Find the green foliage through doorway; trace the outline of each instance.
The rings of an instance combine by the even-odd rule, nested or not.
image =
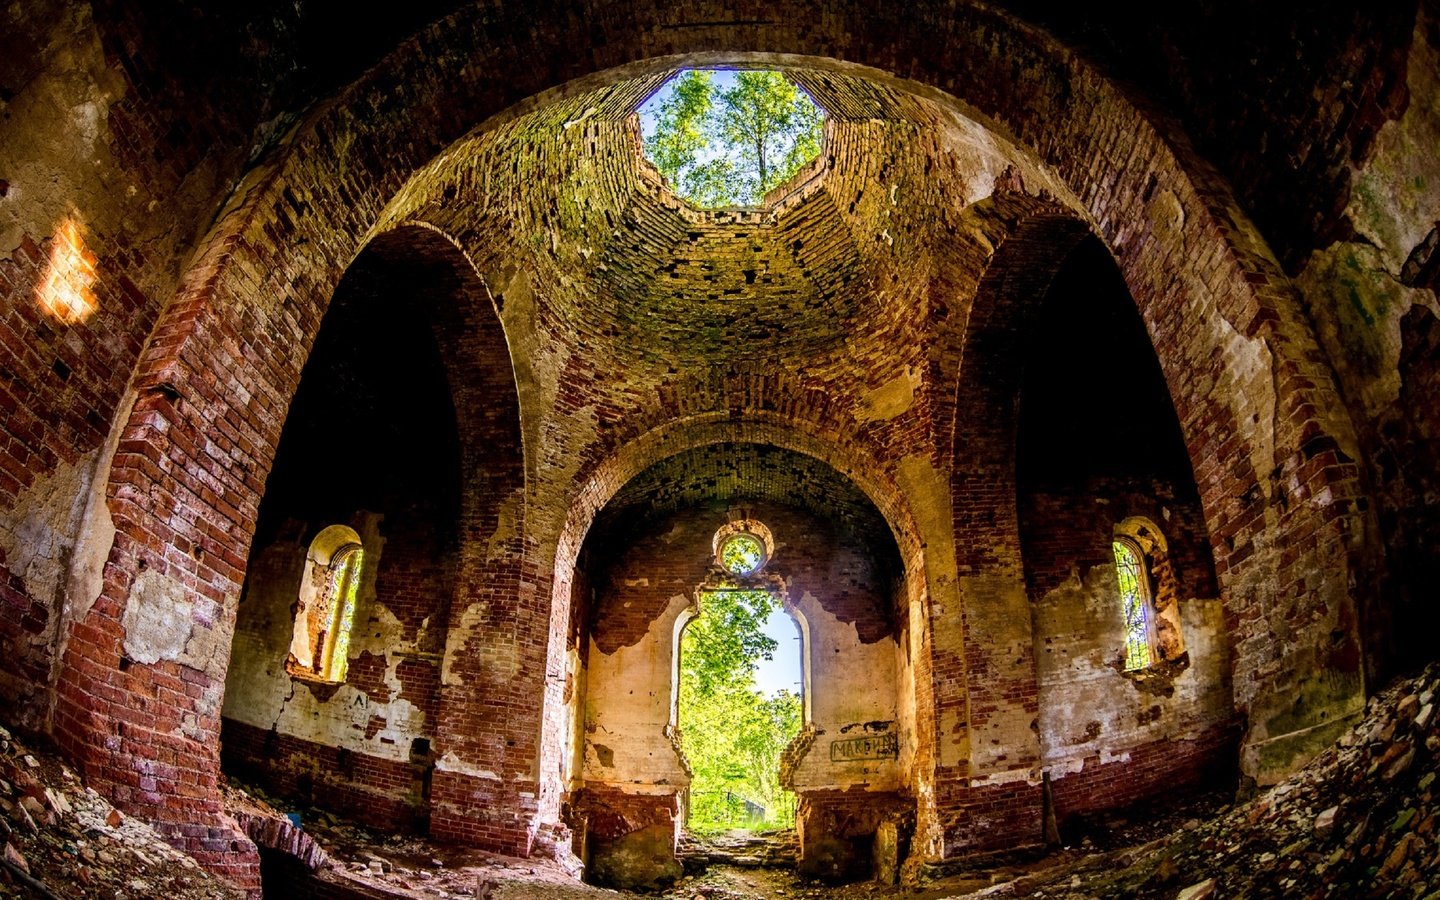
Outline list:
[[[780,787],[778,778],[781,753],[800,728],[802,715],[800,695],[783,689],[768,697],[755,688],[756,661],[771,658],[777,643],[761,631],[777,600],[770,592],[758,590],[707,591],[700,597],[701,613],[685,627],[680,649],[679,720],[683,746],[694,774],[690,792],[689,829],[704,833],[739,828],[793,828],[796,796]]]

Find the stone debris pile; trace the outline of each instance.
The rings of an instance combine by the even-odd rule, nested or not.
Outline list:
[[[733,831],[709,836],[683,835],[678,850],[678,854],[687,873],[701,872],[711,865],[727,865],[745,868],[794,868],[798,857],[798,837],[794,829],[763,832]]]
[[[1440,663],[1435,663],[1420,676],[1395,683],[1369,700],[1364,718],[1303,770],[1270,790],[1208,822],[1192,821],[1173,835],[1136,848],[1095,856],[1062,869],[1039,872],[988,890],[976,896],[1079,898],[1125,897],[1200,900],[1204,898],[1408,898],[1440,900],[1440,784],[1440,725],[1435,708],[1440,687]]]
[[[245,896],[224,881],[203,871],[191,857],[171,847],[146,823],[123,814],[82,784],[77,775],[52,755],[28,747],[4,728],[0,728],[0,838],[4,839],[3,862],[0,866],[0,897],[101,898],[108,900],[223,900]]]

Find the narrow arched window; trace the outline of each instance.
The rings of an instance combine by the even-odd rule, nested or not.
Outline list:
[[[296,616],[287,668],[291,674],[328,682],[344,681],[364,559],[358,534],[346,526],[331,526],[321,532],[311,544],[296,610]]]
[[[1125,637],[1124,668],[1129,671],[1148,667],[1154,663],[1153,628],[1150,612],[1150,577],[1145,564],[1145,556],[1138,544],[1126,536],[1113,540],[1113,547],[1124,621]]]

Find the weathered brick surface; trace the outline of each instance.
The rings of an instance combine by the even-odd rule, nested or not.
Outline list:
[[[1232,726],[1218,726],[1191,736],[1147,744],[1102,760],[1098,754],[1086,757],[1082,771],[1051,779],[1051,789],[1055,814],[1063,830],[1066,821],[1095,812],[1118,809],[1144,802],[1163,803],[1166,797],[1197,788],[1226,787],[1233,782],[1236,772],[1235,749],[1240,730]]]
[[[219,710],[238,599],[282,427],[330,298],[366,240],[401,225],[379,250],[449,259],[452,286],[432,308],[460,434],[463,485],[437,702],[433,823],[444,834],[521,851],[560,808],[572,584],[578,554],[594,517],[633,476],[674,453],[709,444],[770,443],[824,460],[859,485],[894,531],[901,564],[917,742],[911,767],[925,855],[968,846],[954,818],[988,791],[1028,829],[1033,792],[985,778],[1033,779],[1041,749],[1027,734],[1040,706],[1025,584],[1056,577],[1025,558],[1015,504],[1011,350],[1022,345],[1031,306],[1073,242],[1090,231],[1110,249],[1154,347],[1192,469],[1223,611],[1235,704],[1249,716],[1245,771],[1269,778],[1305,753],[1287,737],[1354,712],[1365,692],[1361,620],[1377,647],[1415,619],[1386,620],[1379,597],[1409,598],[1432,565],[1433,414],[1424,410],[1435,296],[1425,247],[1429,201],[1389,215],[1408,221],[1398,238],[1331,187],[1353,170],[1376,196],[1409,178],[1385,122],[1424,146],[1427,18],[1401,6],[1336,30],[1321,18],[1275,30],[1262,15],[1212,48],[1180,11],[1137,33],[1182,115],[1171,119],[1049,36],[992,7],[929,3],[889,9],[795,1],[761,5],[742,23],[725,2],[469,6],[415,35],[362,77],[381,51],[360,40],[303,55],[318,22],[292,4],[273,17],[228,12],[188,23],[138,8],[27,7],[13,33],[45,36],[0,62],[9,123],[50,122],[79,109],[86,127],[7,126],[1,159],[0,486],[0,693],[30,727],[48,727],[94,783],[216,863],[230,852],[224,837],[192,828],[215,817]],[[703,216],[681,208],[638,161],[626,112],[674,59],[716,50],[732,63],[795,53],[805,82],[832,111],[826,156],[776,211]],[[1360,292],[1403,337],[1356,342],[1342,266],[1312,264],[1295,290],[1270,249],[1292,264],[1347,219],[1378,250],[1380,267],[1412,293]],[[47,315],[36,292],[70,215],[93,259],[95,314],[81,323]],[[1305,37],[1292,65],[1249,68],[1233,98],[1227,47],[1285,52],[1298,27]],[[325,81],[359,78],[288,131],[287,105],[304,106]],[[996,132],[954,115],[955,103],[904,95],[907,84],[946,92]],[[402,22],[438,17],[445,4],[417,4]],[[412,583],[444,581],[426,562],[413,563]],[[408,602],[400,567],[386,586],[400,608]],[[357,666],[359,682],[380,691],[373,661]],[[1382,580],[1386,537],[1397,575]],[[835,60],[868,66],[860,82]],[[225,58],[207,52],[239,32]]]
[[[379,758],[225,719],[221,731],[222,761],[228,771],[263,785],[266,789],[301,804],[328,810],[376,829],[392,833],[423,833],[428,810],[423,794],[426,765]]]

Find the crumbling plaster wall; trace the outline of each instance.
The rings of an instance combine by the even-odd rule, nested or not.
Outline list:
[[[605,652],[591,639],[585,676],[586,683],[582,777],[587,784],[636,785],[640,791],[656,785],[670,785],[677,793],[689,785],[690,775],[669,735],[672,724],[678,644],[676,637],[682,617],[688,620],[694,606],[693,596],[682,592],[673,596],[637,642]],[[618,596],[600,601],[601,610],[610,602],[628,605],[631,601],[622,599],[626,587],[647,588],[643,576],[619,587]]]
[[[433,722],[425,719],[433,684],[418,684],[401,681],[399,667],[409,658],[424,654],[436,643],[424,628],[411,628],[390,612],[376,588],[380,570],[389,562],[384,555],[383,517],[362,512],[355,523],[365,552],[346,682],[332,685],[297,677],[284,670],[309,546],[298,540],[283,540],[261,550],[252,562],[236,630],[222,716],[264,730],[275,730],[299,739],[408,763],[413,740],[433,734]]]
[[[1440,572],[1440,525],[1440,458],[1434,445],[1440,422],[1433,395],[1433,333],[1440,321],[1440,179],[1435,171],[1436,148],[1440,146],[1440,19],[1433,5],[1420,4],[1403,67],[1394,73],[1393,95],[1400,98],[1393,113],[1344,165],[1350,192],[1333,230],[1347,237],[1317,247],[1300,260],[1295,277],[1345,396],[1353,409],[1380,509],[1385,568],[1370,575],[1383,587],[1380,602],[1366,609],[1366,637],[1376,649],[1369,662],[1373,673],[1390,674],[1404,666],[1401,660],[1421,659],[1437,621],[1431,588]]]
[[[182,754],[186,771],[208,784],[213,767],[192,747],[171,745],[164,737],[169,721],[153,736],[142,727],[116,751],[100,749],[117,734],[105,724],[114,704],[95,698],[120,664],[118,625],[126,605],[150,596],[149,590],[130,590],[147,546],[205,542],[225,564],[207,571],[180,552],[170,559],[182,597],[201,594],[193,620],[227,646],[226,603],[233,605],[254,520],[253,509],[305,346],[355,239],[374,221],[376,205],[443,144],[509,102],[587,71],[652,55],[737,43],[804,51],[818,35],[789,23],[821,21],[834,30],[834,55],[867,61],[881,69],[910,73],[916,80],[951,86],[1037,148],[1071,183],[1081,184],[1112,244],[1120,248],[1144,210],[1122,210],[1118,198],[1142,196],[1149,152],[1154,151],[1162,186],[1177,198],[1155,218],[1174,223],[1176,206],[1199,232],[1212,228],[1253,254],[1226,272],[1234,245],[1214,251],[1214,291],[1243,331],[1283,332],[1271,349],[1277,370],[1295,361],[1302,377],[1284,385],[1294,396],[1286,415],[1299,418],[1277,439],[1275,453],[1302,482],[1320,478],[1340,485],[1304,513],[1321,521],[1326,555],[1308,552],[1288,563],[1285,545],[1302,527],[1279,512],[1254,509],[1248,501],[1232,511],[1212,498],[1208,514],[1231,525],[1217,537],[1258,551],[1234,585],[1238,593],[1269,580],[1284,586],[1280,595],[1263,599],[1280,608],[1279,621],[1290,606],[1344,608],[1352,556],[1334,537],[1350,523],[1341,507],[1353,497],[1345,476],[1321,443],[1318,462],[1296,461],[1302,435],[1345,436],[1335,425],[1325,385],[1314,389],[1304,339],[1292,344],[1290,306],[1265,292],[1231,285],[1248,275],[1268,276],[1268,253],[1235,222],[1223,184],[1197,200],[1163,146],[1131,152],[1132,137],[1150,134],[1148,119],[1130,116],[1131,109],[1079,62],[1004,19],[967,8],[905,11],[903,20],[865,13],[865,27],[854,27],[843,12],[816,16],[802,3],[741,38],[702,29],[646,29],[644,23],[671,14],[640,4],[617,12],[616,33],[644,38],[610,41],[581,63],[566,48],[590,34],[588,19],[537,27],[532,9],[508,16],[498,10],[471,34],[466,13],[396,52],[395,64],[322,111],[297,135],[293,150],[248,184],[252,191],[217,228],[213,251],[196,272],[143,371],[146,389],[166,385],[160,395],[142,397],[126,426],[127,454],[114,465],[113,479],[136,486],[106,496],[123,513],[110,565],[116,580],[102,589],[102,604],[76,628],[82,644],[67,665],[73,673],[57,726],[63,741],[101,783],[118,784],[154,754]],[[1290,694],[1294,684],[1282,670],[1250,665],[1267,644],[1263,630],[1245,645],[1245,697]],[[235,502],[224,507],[187,485],[177,498],[155,493],[176,478],[169,465],[199,465]],[[179,778],[166,776],[161,790],[125,802],[161,809],[178,822],[205,804],[166,802]],[[503,86],[475,87],[457,73],[480,58],[507,74]],[[1206,489],[1218,497],[1257,479],[1242,471],[1207,471]],[[121,682],[136,693],[179,672],[140,664]],[[527,573],[523,590],[540,596],[529,608],[548,610],[549,575],[543,566]],[[1075,135],[1115,113],[1110,149],[1098,149]],[[1305,623],[1299,662],[1310,663],[1312,638],[1343,622],[1324,619]],[[242,407],[212,456],[191,456],[199,438],[216,439],[232,406]],[[994,72],[1010,72],[1017,41],[1034,76],[1014,84]],[[739,389],[717,391],[716,409],[749,404]],[[1333,576],[1320,586],[1289,576],[1306,568]],[[1183,253],[1172,267],[1150,256],[1144,266],[1156,272],[1186,268]],[[899,430],[894,447],[924,446]],[[1312,418],[1294,412],[1313,399],[1320,413]],[[463,101],[445,102],[449,89],[464,84]],[[1276,533],[1277,540],[1254,542],[1256,528]],[[1112,154],[1118,171],[1139,160],[1113,179],[1105,174]],[[943,485],[943,479],[920,478],[916,487]],[[167,402],[164,391],[183,395],[184,403]],[[427,120],[428,102],[445,113]],[[919,44],[934,48],[934,55],[911,52]],[[1186,372],[1177,366],[1171,382],[1179,384]],[[1340,691],[1342,701],[1356,693],[1351,684]],[[1263,365],[1246,382],[1263,382]],[[1093,179],[1081,174],[1093,163],[1099,167]],[[200,510],[199,522],[176,512]],[[1266,295],[1254,310],[1248,305],[1257,293]],[[543,669],[547,684],[560,666]],[[1308,711],[1288,726],[1304,727]],[[1193,283],[1170,285],[1185,293]],[[155,271],[178,271],[160,262]],[[916,469],[937,463],[918,459]],[[230,389],[217,399],[217,384]]]
[[[7,311],[0,338],[0,406],[7,420],[0,480],[0,590],[7,612],[0,616],[0,696],[15,709],[15,725],[46,728],[56,661],[71,618],[83,617],[100,593],[100,573],[115,533],[102,495],[118,437],[111,427],[131,409],[127,391],[140,351],[223,193],[244,162],[251,128],[265,100],[261,95],[236,96],[231,76],[252,71],[254,45],[234,48],[234,72],[199,74],[187,87],[213,97],[215,114],[196,116],[177,94],[161,87],[165,74],[142,72],[165,53],[157,36],[131,31],[124,11],[84,4],[46,3],[12,4],[0,18],[0,30],[9,37],[0,59],[0,109],[6,134],[0,154],[0,295]],[[70,306],[44,288],[58,267],[69,267]]]
[[[792,771],[796,791],[859,788],[893,791],[901,787],[897,760],[899,740],[895,626],[887,587],[880,580],[873,548],[858,546],[812,513],[772,502],[747,501],[745,509],[775,534],[776,550],[761,579],[781,578],[785,586],[785,602],[805,618],[809,661],[809,748]],[[645,791],[663,783],[683,787],[689,781],[665,736],[675,708],[674,684],[678,630],[694,613],[697,595],[714,575],[713,536],[726,519],[724,508],[711,507],[680,512],[637,532],[602,539],[618,558],[600,567],[605,574],[595,600],[586,674],[585,781]],[[884,735],[895,739],[876,752],[830,753],[830,743]]]
[[[1230,688],[1228,636],[1222,606],[1202,558],[1209,553],[1203,540],[1197,545],[1192,516],[1170,499],[1146,500],[1166,492],[1159,484],[1150,495],[1119,493],[1092,497],[1037,496],[1025,498],[1026,512],[1038,523],[1027,526],[1027,553],[1055,554],[1071,567],[1067,577],[1040,576],[1032,604],[1040,715],[1038,721],[1043,765],[1053,782],[1075,777],[1081,782],[1096,769],[1129,762],[1131,751],[1144,745],[1179,746],[1181,742],[1208,739],[1212,730],[1233,733],[1235,714]],[[1179,596],[1180,630],[1185,652],[1183,664],[1162,664],[1153,672],[1126,673],[1123,668],[1124,621],[1113,559],[1105,559],[1116,514],[1137,514],[1141,509],[1164,529]],[[1177,752],[1169,763],[1145,763],[1156,771],[1128,773],[1147,786],[1162,777],[1171,788],[1199,782],[1225,768]],[[1086,805],[1124,804],[1138,794],[1120,791],[1105,777],[1095,792],[1112,791],[1109,797],[1097,796]]]

